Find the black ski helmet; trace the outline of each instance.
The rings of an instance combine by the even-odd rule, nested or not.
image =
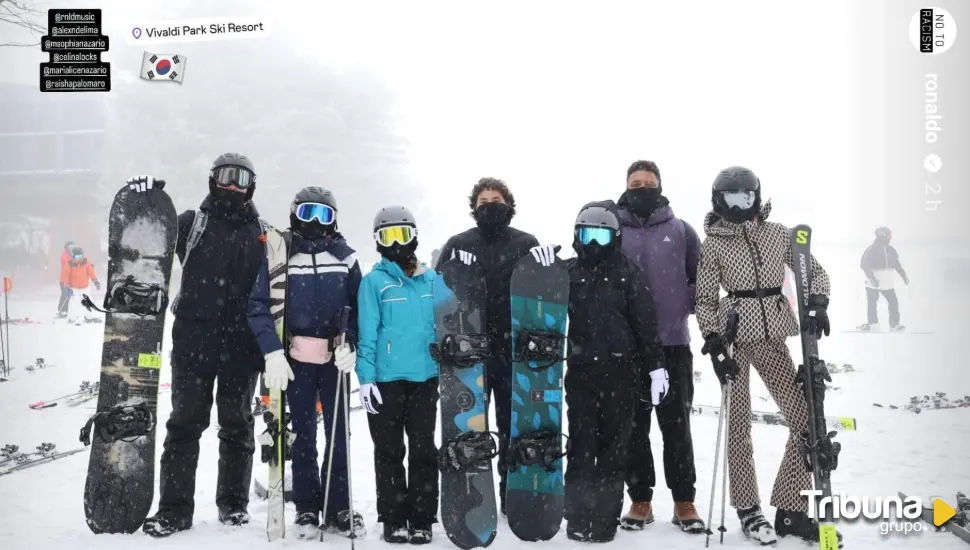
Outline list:
[[[576,218],[574,225],[574,233],[573,248],[581,260],[597,261],[608,255],[618,247],[621,239],[621,226],[616,205],[612,200],[590,202],[583,206]],[[603,227],[612,230],[613,237],[608,245],[603,245],[595,241],[589,244],[582,244],[580,237],[580,232],[583,227]]]
[[[410,210],[403,206],[394,205],[381,208],[377,213],[373,221],[372,230],[375,234],[380,229],[386,227],[400,225],[407,225],[416,229],[417,227],[414,215],[412,214]]]
[[[236,153],[223,153],[217,157],[210,168],[209,186],[210,194],[217,188],[216,181],[213,176],[215,171],[219,168],[227,166],[233,166],[244,169],[252,174],[252,184],[247,190],[247,200],[251,200],[256,186],[256,172],[253,164],[247,156]]]
[[[714,212],[722,218],[731,223],[741,223],[750,219],[761,210],[761,193],[760,180],[751,169],[740,166],[732,166],[719,172],[712,186],[712,204]],[[731,205],[726,202],[726,195],[733,192],[747,192],[753,197],[748,204],[742,206],[735,204]]]
[[[887,240],[891,240],[892,236],[891,230],[887,227],[883,226],[876,229],[874,233],[877,238],[883,238]]]
[[[337,221],[335,217],[332,224],[322,224],[316,221],[306,222],[298,219],[296,215],[297,208],[300,204],[309,203],[317,203],[329,206],[336,212],[337,204],[333,193],[328,189],[317,186],[309,186],[302,189],[295,195],[290,207],[290,227],[296,232],[307,238],[312,238],[334,233],[337,228]]]

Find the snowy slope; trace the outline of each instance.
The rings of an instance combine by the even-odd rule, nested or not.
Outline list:
[[[947,391],[952,399],[970,393],[970,385],[957,358],[948,355],[944,342],[960,341],[967,328],[954,311],[950,322],[915,326],[918,319],[903,319],[915,329],[937,329],[933,335],[858,335],[839,332],[862,322],[865,304],[861,303],[855,251],[821,256],[833,277],[833,336],[821,343],[822,357],[836,363],[851,363],[861,372],[833,375],[841,391],[828,394],[828,414],[857,417],[860,431],[837,436],[844,446],[840,466],[834,475],[834,488],[852,495],[893,495],[898,491],[951,498],[957,489],[970,490],[970,479],[962,449],[970,436],[970,410],[928,411],[920,415],[872,407],[871,402],[903,404],[911,395]],[[265,505],[254,497],[250,507],[254,523],[237,530],[220,526],[214,502],[218,441],[214,427],[204,434],[197,481],[195,528],[158,542],[141,535],[92,536],[85,524],[81,499],[87,465],[87,452],[0,478],[0,536],[5,548],[129,550],[133,545],[172,548],[242,549],[268,547],[264,537]],[[78,432],[92,409],[59,407],[37,411],[28,409],[27,404],[73,392],[81,381],[98,379],[102,325],[73,326],[49,323],[57,295],[30,300],[11,298],[11,316],[44,319],[44,324],[11,327],[14,379],[0,385],[0,444],[16,444],[28,450],[44,441],[55,442],[61,451],[78,447]],[[372,446],[363,412],[353,413],[352,457],[356,508],[365,515],[369,533],[357,548],[384,548],[375,518]],[[860,523],[840,526],[851,548],[965,548],[964,544],[950,534],[925,533],[918,535],[881,537],[875,525]],[[704,537],[687,537],[666,522],[673,509],[662,480],[655,501],[658,522],[642,533],[620,532],[614,546],[647,545],[659,547],[703,548]],[[767,515],[774,517],[767,500],[786,436],[785,428],[757,425],[753,428],[762,495]],[[717,418],[695,417],[692,422],[698,473],[697,506],[706,521]],[[695,368],[704,373],[696,388],[695,403],[717,405],[720,394],[707,358],[695,347]],[[752,547],[742,537],[732,509],[728,509],[726,547]],[[500,519],[500,533],[492,548],[535,548],[517,540]],[[919,267],[913,264],[914,296],[928,296],[929,278],[919,287]],[[41,356],[54,367],[29,374],[21,368]],[[438,524],[432,548],[453,548]],[[547,547],[579,547],[561,532]],[[660,469],[662,447],[658,431],[654,430],[654,452]],[[775,411],[772,402],[754,398],[754,408]],[[171,404],[162,396],[159,418],[166,419]],[[349,540],[330,536],[325,544],[347,547]],[[751,389],[756,396],[768,397],[758,380]],[[782,542],[778,548],[807,548],[800,543]],[[311,543],[289,540],[275,544],[290,547]],[[161,425],[157,450],[160,457],[165,426]],[[965,296],[950,296],[949,304],[964,303]],[[905,289],[902,293],[905,316],[909,297]],[[169,376],[167,364],[163,371],[163,383]],[[263,472],[257,456],[254,470]],[[715,528],[721,511],[715,507]],[[797,354],[797,340],[789,340]]]

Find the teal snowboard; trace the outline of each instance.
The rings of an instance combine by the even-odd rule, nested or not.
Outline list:
[[[512,276],[510,288],[513,368],[511,429],[509,451],[505,459],[508,467],[506,497],[506,509],[509,526],[515,535],[525,541],[549,540],[558,533],[563,516],[564,498],[562,427],[563,369],[570,275],[561,260],[545,268],[530,254],[519,261]]]

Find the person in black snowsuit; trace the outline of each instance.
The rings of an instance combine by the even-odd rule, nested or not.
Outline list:
[[[658,334],[654,300],[643,273],[620,249],[621,226],[616,205],[609,201],[587,203],[576,220],[573,247],[578,255],[565,261],[570,275],[568,346],[568,364],[564,381],[570,444],[565,475],[565,517],[567,521],[567,535],[570,539],[589,542],[609,542],[615,537],[622,509],[628,446],[638,399],[655,406],[660,404],[669,390],[663,350]]]
[[[514,196],[503,181],[492,178],[482,178],[473,188],[469,198],[470,213],[476,222],[476,227],[451,237],[442,248],[434,269],[439,272],[444,262],[456,258],[467,264],[477,262],[484,269],[487,297],[486,316],[487,332],[491,342],[491,355],[486,364],[486,386],[496,407],[497,430],[500,435],[500,456],[505,456],[510,437],[511,425],[511,400],[512,382],[510,286],[512,274],[517,262],[531,251],[536,257],[553,258],[552,246],[541,246],[534,236],[509,226],[516,212]],[[503,516],[505,512],[506,465],[504,460],[498,460],[498,471],[500,478],[500,506]]]
[[[153,537],[163,537],[192,527],[200,437],[209,425],[215,388],[219,434],[219,467],[215,498],[223,525],[243,525],[250,520],[247,512],[255,446],[254,423],[251,406],[259,371],[264,369],[264,360],[247,320],[248,299],[266,255],[263,223],[251,201],[257,180],[251,161],[245,156],[229,153],[218,156],[209,173],[209,194],[196,212],[190,210],[179,215],[176,252],[182,264],[181,288],[171,307],[174,314],[171,357],[172,381],[172,411],[167,423],[159,476],[159,502],[156,514],[146,519],[142,530]],[[129,180],[130,189],[150,193],[155,181],[151,176],[137,176]],[[187,248],[198,215],[207,221],[195,247]]]
[[[874,325],[878,324],[878,301],[881,294],[885,298],[889,307],[889,325],[891,331],[898,332],[906,329],[900,323],[900,315],[898,299],[895,289],[895,277],[897,273],[906,285],[910,284],[909,279],[900,262],[898,253],[891,243],[892,233],[888,227],[881,227],[875,230],[875,240],[864,252],[860,261],[860,266],[866,275],[867,322],[856,328],[863,331],[870,331]]]

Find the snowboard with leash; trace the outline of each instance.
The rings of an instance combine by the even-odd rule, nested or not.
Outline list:
[[[109,257],[103,308],[97,308],[86,294],[82,302],[85,307],[105,313],[101,376],[98,382],[97,411],[81,430],[80,441],[91,448],[84,494],[84,509],[88,527],[95,533],[133,533],[141,528],[153,501],[155,480],[155,430],[157,423],[157,404],[168,291],[173,266],[178,229],[177,213],[170,198],[163,190],[164,181],[158,180],[154,189],[146,192],[137,192],[125,187],[118,191],[110,208],[108,239]]]

